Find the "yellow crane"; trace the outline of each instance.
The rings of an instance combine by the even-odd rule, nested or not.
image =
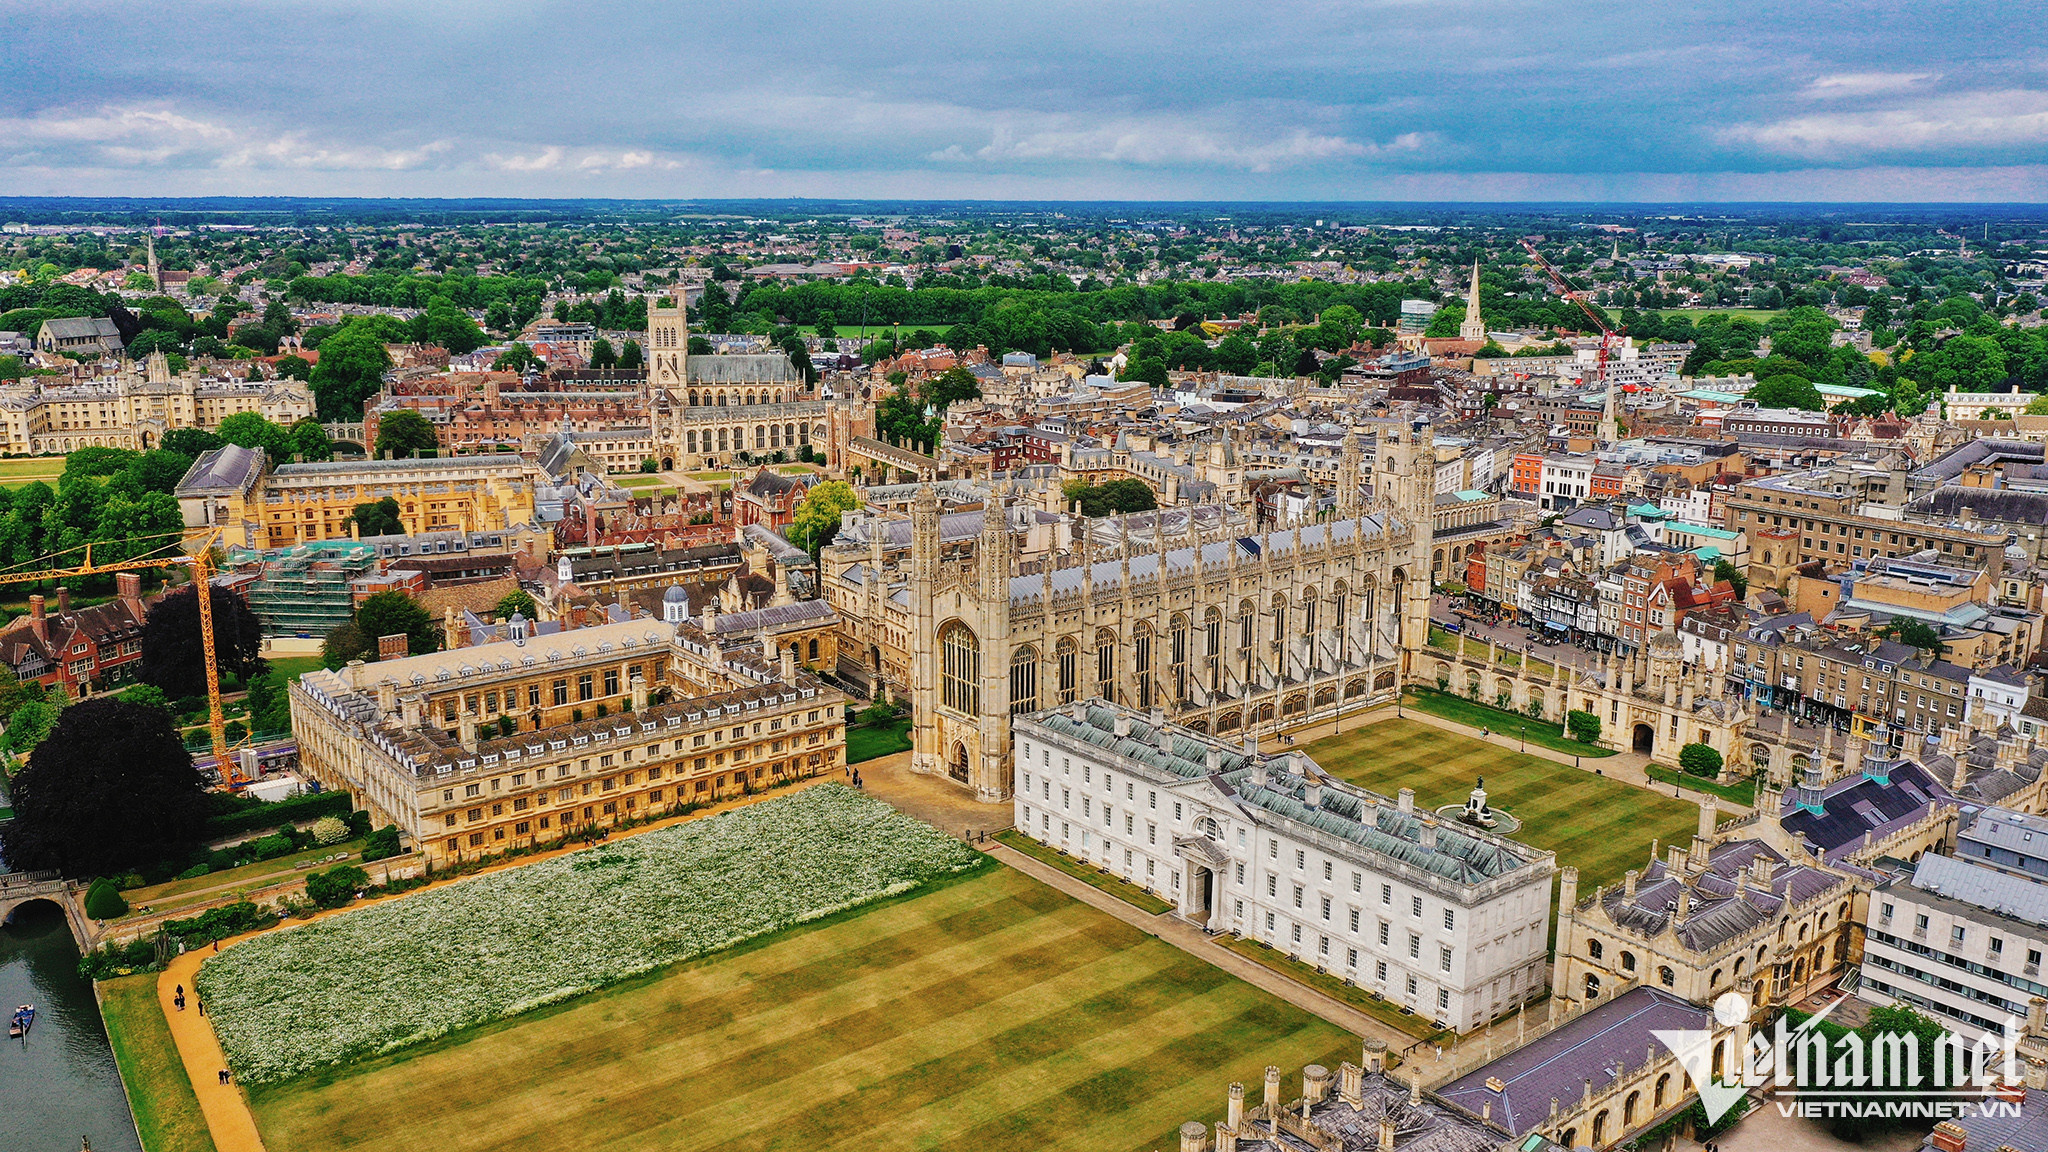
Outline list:
[[[212,550],[220,537],[217,529],[196,540],[197,552],[187,553],[182,547],[186,535],[181,531],[100,544],[138,545],[153,540],[165,541],[140,556],[126,560],[96,563],[91,556],[96,545],[90,543],[46,555],[23,566],[0,570],[0,585],[56,580],[126,571],[182,566],[191,568],[199,615],[208,703],[211,746],[224,782],[236,782],[226,735],[209,583],[213,574]],[[65,557],[78,556],[74,563],[63,562]],[[170,555],[158,555],[169,549]]]

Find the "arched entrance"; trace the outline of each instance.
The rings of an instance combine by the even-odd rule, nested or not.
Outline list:
[[[666,471],[671,471],[675,469],[674,461],[672,457],[664,457],[661,461],[661,467]]]
[[[1649,724],[1639,723],[1634,726],[1632,745],[1634,751],[1646,755],[1652,753],[1654,742],[1654,731]]]
[[[969,769],[968,752],[963,743],[956,741],[951,759],[949,763],[949,775],[958,782],[965,783],[969,782]]]

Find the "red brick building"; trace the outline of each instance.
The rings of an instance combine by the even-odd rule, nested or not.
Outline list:
[[[0,629],[0,660],[23,681],[37,681],[48,687],[62,686],[72,698],[134,682],[140,666],[142,629],[149,608],[160,596],[142,597],[139,573],[116,574],[116,598],[103,604],[72,609],[69,588],[57,588],[55,612],[51,612],[43,595],[31,595],[28,613]]]

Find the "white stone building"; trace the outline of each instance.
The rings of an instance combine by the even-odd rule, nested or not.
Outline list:
[[[1553,856],[1453,819],[1415,810],[1411,790],[1394,800],[1333,779],[1302,753],[1262,755],[1129,708],[1092,700],[1013,718],[1015,821],[1022,832],[1173,900],[1178,915],[1213,932],[1235,932],[1355,983],[1444,1026],[1468,1031],[1516,1007],[1544,990]]]
[[[2001,1039],[2009,1028],[2034,1023],[2029,1032],[2041,1032],[2042,997],[2048,996],[2048,978],[2043,975],[2043,955],[2048,943],[2048,884],[1962,859],[1929,853],[1921,858],[1910,877],[1889,881],[1871,894],[1858,996],[1875,1004],[1907,1003],[1963,1037]]]

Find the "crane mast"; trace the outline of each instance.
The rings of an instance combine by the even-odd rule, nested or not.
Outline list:
[[[1624,337],[1626,331],[1613,328],[1575,285],[1559,270],[1546,260],[1528,239],[1522,239],[1521,245],[1530,258],[1546,275],[1557,294],[1577,306],[1602,334],[1596,360],[1597,375],[1605,392],[1600,437],[1603,443],[1618,438],[1616,390],[1605,375],[1611,348],[1617,347]]]

